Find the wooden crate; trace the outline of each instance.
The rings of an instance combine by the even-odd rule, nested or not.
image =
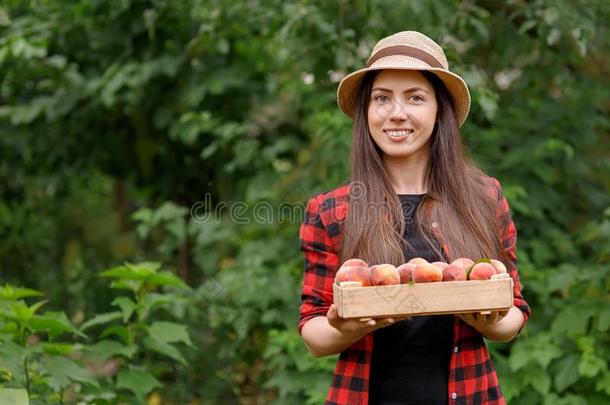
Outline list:
[[[513,304],[513,282],[511,278],[507,277],[481,281],[459,281],[363,287],[359,286],[340,286],[333,284],[334,302],[337,306],[339,315],[344,318],[380,317],[406,315],[430,315],[493,311],[509,309]]]

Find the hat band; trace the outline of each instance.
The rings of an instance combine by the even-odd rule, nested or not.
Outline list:
[[[382,49],[370,57],[367,63],[366,67],[370,67],[376,61],[384,57],[396,55],[401,55],[413,57],[422,61],[435,68],[444,68],[442,64],[438,60],[428,53],[418,48],[404,45],[394,45]]]

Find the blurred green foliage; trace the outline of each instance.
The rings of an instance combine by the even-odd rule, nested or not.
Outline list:
[[[8,285],[0,286],[0,380],[2,386],[26,390],[32,405],[83,403],[106,405],[118,403],[144,404],[148,393],[162,386],[156,376],[162,376],[172,371],[172,364],[154,355],[159,355],[187,367],[187,361],[177,344],[193,346],[186,325],[163,319],[169,314],[178,319],[184,312],[183,307],[190,301],[183,292],[189,290],[182,280],[169,271],[159,271],[160,264],[143,262],[135,265],[127,263],[101,272],[99,276],[111,279],[110,288],[117,291],[128,290],[128,295],[119,294],[110,304],[119,310],[97,314],[77,327],[70,320],[63,311],[48,311],[39,315],[40,309],[49,301],[39,300],[30,305],[25,301],[42,296],[40,291]],[[99,329],[94,339],[91,332]]]
[[[609,339],[610,313],[610,36],[606,22],[610,19],[610,5],[603,0],[467,1],[406,1],[372,0],[302,1],[258,0],[215,2],[200,0],[3,0],[0,10],[0,280],[42,291],[49,298],[48,311],[64,312],[71,325],[117,310],[110,304],[117,295],[96,272],[124,261],[158,260],[171,267],[194,289],[181,315],[189,328],[192,344],[186,356],[165,350],[181,366],[170,368],[152,353],[162,351],[157,343],[140,346],[160,384],[155,392],[169,403],[321,403],[328,389],[335,358],[315,359],[307,352],[296,333],[302,260],[298,247],[298,226],[307,197],[347,181],[351,123],[336,107],[335,91],[341,76],[362,65],[376,40],[400,30],[419,29],[444,45],[452,68],[467,80],[473,97],[472,111],[462,133],[473,159],[503,183],[519,232],[519,269],[534,316],[515,343],[490,344],[503,388],[510,404],[601,404],[610,401]],[[133,306],[122,299],[119,309],[127,312]]]

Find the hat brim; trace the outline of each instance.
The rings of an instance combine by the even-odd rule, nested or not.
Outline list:
[[[460,127],[465,121],[469,113],[471,101],[469,90],[464,80],[459,76],[445,69],[430,67],[419,61],[414,60],[409,64],[383,63],[383,59],[376,63],[370,67],[364,68],[351,73],[343,78],[340,83],[337,92],[337,102],[340,109],[351,119],[355,118],[357,107],[359,94],[360,84],[365,74],[370,71],[381,70],[405,70],[428,71],[433,73],[443,82],[453,99],[454,105],[456,112],[456,118]]]

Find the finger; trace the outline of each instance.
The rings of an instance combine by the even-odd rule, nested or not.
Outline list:
[[[360,318],[359,321],[362,322],[367,322],[373,319],[374,318],[369,317],[367,318]]]
[[[336,305],[332,304],[331,305],[327,313],[327,317],[330,321],[334,321],[338,319],[338,311]]]
[[[392,325],[395,322],[393,318],[387,318],[385,319],[384,319],[379,322],[378,323],[379,327],[384,327]]]
[[[496,323],[500,321],[504,318],[505,314],[502,313],[504,312],[497,312],[495,318],[494,323]]]
[[[487,324],[493,324],[497,322],[498,313],[496,312],[493,313],[488,315],[486,315],[486,320],[485,320]]]
[[[372,319],[368,321],[367,324],[371,326],[375,326],[376,324],[377,323],[375,319]]]
[[[472,322],[472,315],[469,313],[461,313],[463,314],[458,314],[458,317],[464,321],[464,322],[468,323]]]

